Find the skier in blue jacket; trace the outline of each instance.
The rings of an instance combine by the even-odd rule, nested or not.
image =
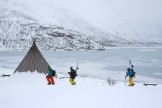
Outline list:
[[[129,76],[129,86],[134,86],[135,85],[133,81],[133,77],[135,77],[135,73],[133,69],[127,68],[127,72],[125,78],[128,76]]]

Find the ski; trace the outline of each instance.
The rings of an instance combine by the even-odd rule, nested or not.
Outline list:
[[[129,60],[130,65],[133,70],[134,65],[133,67],[131,60]]]
[[[78,67],[78,63],[77,63],[75,71],[76,69],[76,72],[79,68]]]
[[[0,77],[10,77],[10,75],[1,74],[3,75]]]
[[[157,86],[158,84],[149,83],[145,83],[142,85],[147,86],[152,85],[153,86]]]

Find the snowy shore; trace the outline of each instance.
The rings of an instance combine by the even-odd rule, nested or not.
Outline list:
[[[114,86],[110,86],[104,80],[94,79],[85,77],[77,77],[76,79],[77,85],[73,86],[72,87],[68,81],[68,78],[62,79],[58,79],[60,78],[55,79],[56,85],[47,85],[46,78],[45,80],[45,75],[36,73],[17,73],[10,76],[11,77],[6,77],[4,78],[0,77],[0,90],[1,88],[0,97],[1,102],[0,107],[3,108],[46,108],[50,107],[61,108],[113,108],[129,108],[131,105],[131,108],[161,108],[161,99],[162,95],[161,93],[162,89],[162,85],[160,84],[156,86],[145,86],[144,87],[142,83],[137,84],[133,87],[126,86],[123,82],[117,82]],[[58,77],[62,77],[62,75],[58,75]]]

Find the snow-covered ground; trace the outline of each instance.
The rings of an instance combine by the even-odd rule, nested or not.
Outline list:
[[[97,52],[98,51],[86,52],[67,52],[63,51],[57,52],[42,52],[44,56],[49,63],[57,72],[58,76],[55,80],[56,86],[48,85],[44,74],[40,74],[35,72],[21,73],[17,73],[13,74],[16,67],[25,55],[26,52],[21,51],[17,52],[9,51],[11,52],[0,52],[0,75],[5,74],[10,74],[10,77],[0,77],[0,108],[45,108],[49,107],[64,108],[124,108],[162,108],[161,102],[162,94],[161,95],[162,87],[162,78],[152,77],[146,74],[140,74],[139,67],[145,66],[146,68],[147,64],[142,62],[149,62],[150,69],[154,70],[155,64],[158,68],[161,64],[161,58],[160,56],[161,52],[161,48],[151,49],[117,49],[109,49],[109,51],[105,51]],[[136,70],[137,74],[135,80],[135,86],[131,87],[127,86],[129,81],[124,82],[125,70],[129,65],[123,64],[129,62],[122,58],[124,58],[125,53],[128,53],[127,57],[133,60]],[[78,76],[76,79],[76,86],[71,86],[68,80],[68,78],[60,79],[62,77],[68,77],[67,73],[69,70],[69,66],[73,65],[75,67],[75,62],[79,62]],[[110,86],[107,81],[107,77],[110,77],[110,79],[115,80],[115,84]],[[158,86],[144,86],[143,83],[158,83]],[[156,72],[156,76],[161,76],[161,71]],[[121,69],[121,71],[114,70],[112,67],[115,67]],[[134,50],[134,56],[127,52]],[[139,56],[145,60],[139,60]],[[110,66],[110,70],[108,67],[103,69],[106,66]],[[108,71],[107,73],[103,74],[104,71]],[[118,56],[117,52],[121,52]],[[120,58],[120,62],[116,61]],[[108,65],[108,62],[113,65]],[[149,59],[154,61],[149,61]],[[149,56],[146,54],[149,53]],[[98,74],[96,73],[98,70]],[[151,73],[155,74],[155,72]]]
[[[53,107],[58,108],[109,108],[107,107],[114,108],[142,108],[140,107],[147,108],[160,108],[162,107],[161,102],[162,93],[161,95],[162,88],[161,84],[157,86],[143,86],[142,83],[138,83],[133,87],[126,86],[125,87],[124,82],[119,82],[113,86],[109,86],[104,80],[93,79],[91,78],[77,77],[76,79],[77,85],[75,86],[71,86],[68,81],[68,79],[58,79],[60,78],[55,79],[56,86],[49,85],[48,86],[45,77],[45,75],[41,74],[33,73],[17,73],[7,78],[0,78],[0,98],[1,102],[0,107],[3,108],[45,108],[49,107],[49,108]],[[63,75],[58,75],[59,78]]]

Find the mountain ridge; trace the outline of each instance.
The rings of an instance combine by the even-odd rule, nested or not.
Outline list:
[[[57,7],[49,7],[52,9],[56,9],[54,16],[55,15],[54,19],[56,23],[56,24],[51,23],[42,21],[38,17],[35,17],[36,15],[30,16],[32,15],[27,15],[28,12],[23,10],[17,10],[23,7],[28,9],[27,10],[31,9],[31,8],[36,5],[31,5],[30,1],[29,3],[23,4],[26,2],[22,1],[22,3],[19,1],[16,2],[12,0],[4,0],[2,1],[6,2],[1,4],[0,13],[1,13],[0,18],[0,47],[1,49],[5,48],[10,49],[24,49],[29,48],[32,41],[31,35],[35,35],[38,36],[39,45],[42,50],[56,50],[60,49],[75,50],[103,50],[107,47],[143,47],[161,46],[161,42],[160,39],[153,38],[153,41],[150,41],[150,39],[146,40],[141,40],[128,37],[124,37],[117,33],[113,34],[106,31],[101,28],[96,27],[92,25],[81,17],[76,15],[65,9],[55,5]],[[52,20],[51,19],[50,15],[54,15],[49,12],[49,20]],[[25,42],[19,42],[17,41],[25,40]],[[49,0],[46,2],[50,2],[52,3],[54,2]],[[9,5],[10,6],[4,6],[5,3]],[[39,6],[37,7],[33,7],[33,9],[39,8]],[[44,3],[45,3],[44,0],[39,1]],[[33,12],[33,13],[38,12],[37,14],[40,13],[37,11]],[[47,16],[43,18],[47,18],[48,21],[48,16]],[[49,4],[50,3],[46,3],[45,6]],[[58,0],[54,0],[55,3]],[[17,46],[16,43],[20,43]],[[55,12],[54,11],[51,10],[51,12]],[[61,18],[64,16],[66,18]],[[52,42],[49,41],[50,38]],[[49,6],[53,6],[54,5],[49,5]],[[16,5],[17,7],[13,6]],[[45,10],[42,11],[46,11],[46,8]],[[36,0],[33,1],[36,2]],[[42,12],[41,15],[43,15]],[[37,18],[39,19],[34,19]],[[158,40],[160,41],[155,41]]]

